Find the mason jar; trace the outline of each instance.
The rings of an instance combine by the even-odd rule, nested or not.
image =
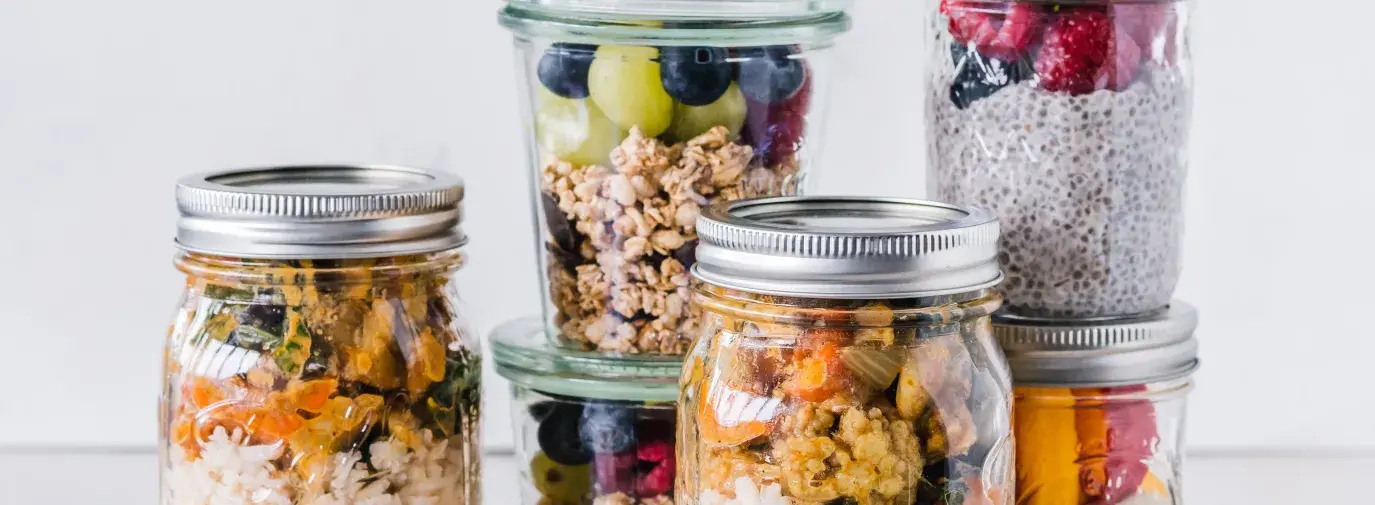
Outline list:
[[[1056,505],[1078,503],[1138,505],[1179,505],[1185,503],[1182,493],[1183,444],[1187,394],[1193,387],[1191,375],[1198,365],[1197,343],[1193,335],[1198,320],[1195,308],[1176,300],[1166,309],[1138,318],[1078,323],[995,319],[994,331],[1010,362],[1014,387],[1018,505]]]
[[[1120,317],[1145,314],[1167,306],[1181,272],[1183,205],[1191,117],[1192,73],[1190,49],[1191,2],[1171,0],[1090,0],[1067,2],[1036,0],[928,0],[931,14],[927,96],[929,186],[939,200],[986,206],[994,211],[1003,224],[1004,312],[1025,317],[1058,318]]]
[[[989,319],[1002,300],[992,288],[1002,279],[996,259],[998,223],[987,211],[914,200],[824,197],[783,197],[714,204],[700,218],[695,300],[702,307],[702,331],[685,365],[679,400],[679,504],[738,505],[796,503],[843,503],[921,505],[1013,504],[1011,382],[1004,358],[993,337]]]
[[[511,381],[512,411],[522,504],[529,505],[672,505],[676,472],[675,447],[678,377],[681,370],[681,356],[609,356],[600,353],[572,350],[554,344],[546,334],[546,324],[537,316],[511,321],[495,329],[490,337],[498,373]]]
[[[684,354],[697,331],[688,286],[697,238],[694,222],[701,209],[715,201],[803,192],[821,151],[833,38],[848,28],[847,0],[673,0],[510,0],[500,14],[500,23],[514,32],[518,84],[538,227],[536,239],[545,298],[545,315],[555,341],[569,348],[623,354]]]
[[[168,333],[163,363],[164,380],[160,404],[160,480],[164,505],[402,503],[479,504],[479,424],[481,361],[477,338],[464,321],[452,275],[464,262],[460,207],[464,186],[455,176],[393,166],[295,166],[221,171],[186,177],[177,186],[178,221],[176,267],[186,274],[185,288]]]

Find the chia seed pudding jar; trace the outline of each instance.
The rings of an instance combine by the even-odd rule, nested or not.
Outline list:
[[[491,340],[498,373],[512,382],[512,418],[516,436],[516,459],[521,462],[521,494],[524,505],[672,505],[676,467],[674,456],[677,388],[682,358],[663,356],[614,357],[599,353],[571,350],[555,345],[546,334],[546,326],[538,316],[511,321],[494,330]]]
[[[1059,505],[1067,503],[1089,503],[1111,505],[1177,505],[1185,503],[1182,493],[1182,472],[1186,397],[1193,384],[1191,374],[1198,365],[1197,344],[1192,334],[1198,320],[1194,308],[1176,300],[1167,309],[1139,318],[1073,324],[995,319],[994,331],[1011,364],[1015,396],[1017,503],[1023,505]]]
[[[1010,376],[993,336],[990,316],[1002,302],[993,287],[1002,279],[996,261],[998,224],[989,212],[914,200],[819,197],[781,197],[712,205],[700,218],[695,300],[702,308],[702,332],[684,366],[679,412],[678,503],[707,505],[862,504],[928,505],[1013,504],[1013,485]]]
[[[848,29],[847,0],[508,0],[499,21],[513,31],[532,185],[547,321],[557,342],[570,348],[622,354],[684,354],[697,331],[687,287],[697,239],[694,223],[700,209],[716,201],[804,192],[813,160],[820,155],[833,38]]]
[[[164,358],[164,386],[160,400],[160,477],[163,505],[410,503],[453,505],[479,503],[479,422],[481,362],[477,339],[460,316],[453,274],[465,262],[460,247],[467,241],[459,226],[463,186],[456,177],[399,167],[304,166],[223,171],[187,177],[178,184],[177,267],[187,275],[184,291],[168,335]]]
[[[940,200],[988,206],[997,214],[1004,227],[1001,258],[1007,279],[1001,287],[1009,314],[1045,318],[1086,318],[1145,314],[1168,304],[1179,278],[1183,221],[1182,202],[1186,171],[1192,95],[1189,44],[1190,2],[1094,0],[1055,2],[1032,1],[940,0],[933,18],[934,38],[927,99],[930,186]]]

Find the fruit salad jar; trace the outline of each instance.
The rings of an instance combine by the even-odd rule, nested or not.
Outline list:
[[[928,70],[927,130],[930,184],[939,200],[988,206],[1003,222],[1002,259],[1007,279],[1000,288],[1006,298],[1005,311],[1019,316],[1048,318],[1126,316],[1146,313],[1167,306],[1179,277],[1183,220],[1182,203],[1191,112],[1191,75],[1189,45],[1189,2],[1092,0],[1070,2],[959,0],[931,0],[934,38]]]
[[[843,10],[850,0],[509,0],[499,20],[514,32],[532,182],[547,323],[559,344],[572,348],[622,354],[684,354],[697,330],[687,283],[697,241],[694,222],[701,209],[715,201],[803,192],[813,162],[820,154],[832,38],[849,27]]]
[[[830,198],[772,198],[711,206],[699,221],[700,244],[695,299],[702,307],[702,332],[684,366],[679,415],[679,502],[706,505],[751,505],[847,503],[909,505],[1012,505],[1011,379],[991,331],[990,316],[1001,304],[992,288],[1001,278],[996,262],[997,222],[986,212],[921,201]]]
[[[178,184],[177,267],[187,275],[183,295],[169,332],[164,358],[165,385],[160,400],[160,475],[163,505],[396,503],[479,504],[479,387],[481,362],[477,339],[461,317],[452,276],[465,260],[459,248],[466,240],[458,226],[463,188],[457,177],[398,167],[355,167],[337,166],[234,170],[188,177]]]
[[[611,357],[600,353],[572,350],[554,344],[547,334],[546,325],[537,316],[508,322],[494,330],[491,340],[498,373],[512,381],[512,415],[520,473],[522,502],[526,505],[672,505],[676,470],[674,458],[677,388],[682,358],[662,356]]]
[[[1185,503],[1181,493],[1186,394],[1192,387],[1191,373],[1198,366],[1197,347],[1193,334],[1197,319],[1193,308],[1176,300],[1167,309],[1146,317],[1075,324],[995,319],[994,332],[1009,358],[1014,382],[1018,505],[1102,504],[1107,505],[1177,505]]]

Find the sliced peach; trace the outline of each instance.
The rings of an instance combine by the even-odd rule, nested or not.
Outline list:
[[[1074,398],[1070,389],[1032,388],[1018,388],[1014,422],[1016,474],[1016,504],[1021,505],[1076,505],[1081,503],[1079,468],[1077,464],[1079,442],[1075,428]]]
[[[740,445],[765,435],[769,430],[768,424],[757,417],[753,419],[722,419],[718,413],[718,406],[731,406],[742,401],[746,403],[760,401],[768,402],[773,400],[755,396],[746,392],[727,390],[715,390],[709,386],[709,381],[702,381],[699,392],[697,419],[699,437],[710,447],[730,447]],[[728,412],[749,412],[762,413],[766,410],[771,410],[770,405],[762,405],[757,409],[744,409],[726,408]]]

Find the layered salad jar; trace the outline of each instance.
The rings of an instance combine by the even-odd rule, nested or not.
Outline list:
[[[163,505],[324,505],[357,503],[451,505],[479,503],[479,395],[481,363],[477,337],[468,328],[459,309],[453,274],[465,261],[460,248],[466,240],[459,226],[463,186],[456,177],[400,167],[305,166],[224,171],[187,177],[177,185],[178,221],[176,266],[187,275],[183,294],[170,327],[163,361],[164,385],[160,401],[160,477]]]
[[[538,316],[509,322],[494,330],[491,340],[498,373],[512,382],[512,415],[523,505],[672,505],[676,477],[675,442],[677,414],[677,386],[682,357],[660,356],[611,357],[601,353],[572,350],[557,345],[546,335],[547,327]]]
[[[1002,300],[992,288],[1002,279],[996,261],[998,224],[989,212],[915,200],[802,197],[782,197],[712,205],[699,220],[700,245],[695,300],[702,308],[702,332],[685,364],[680,396],[677,499],[681,503],[709,505],[779,505],[788,504],[1013,505],[1011,378],[991,332],[990,317]]]
[[[695,218],[712,202],[759,196],[795,194],[805,189],[812,163],[820,154],[832,39],[848,28],[847,0],[510,0],[500,14],[500,23],[514,32],[520,97],[527,139],[547,323],[556,342],[571,348],[611,353],[683,355],[697,332],[687,283],[697,241]]]
[[[931,184],[937,199],[992,208],[1004,225],[1001,255],[1007,279],[1000,288],[1006,298],[1005,312],[1026,317],[1075,318],[1141,315],[1168,305],[1179,277],[1183,221],[1182,198],[1185,181],[1192,98],[1189,38],[1191,4],[1185,1],[1121,0],[1039,1],[931,0],[933,43],[928,67],[927,132]]]
[[[1147,316],[1107,321],[1068,323],[995,319],[994,331],[1011,364],[1014,386],[1017,477],[1016,493],[1018,505],[1060,505],[1070,503],[1113,505],[1179,505],[1186,502],[1181,494],[1186,397],[1193,385],[1191,375],[1198,365],[1197,346],[1193,333],[1198,321],[1194,308],[1176,300],[1166,309]]]

